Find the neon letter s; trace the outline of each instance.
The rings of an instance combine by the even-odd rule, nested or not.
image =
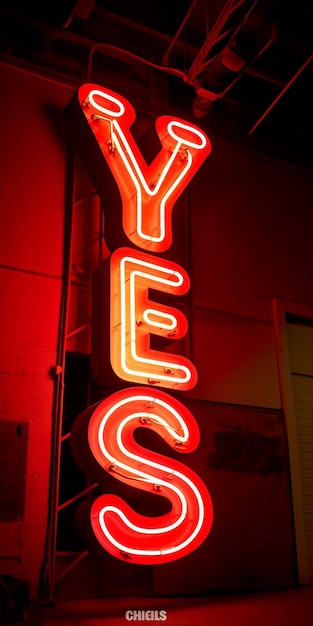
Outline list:
[[[163,563],[178,559],[193,551],[204,541],[210,530],[213,518],[211,498],[202,480],[190,469],[177,461],[146,449],[135,441],[133,434],[137,428],[144,427],[156,431],[175,451],[190,452],[197,447],[199,440],[198,426],[192,414],[181,403],[164,392],[143,387],[134,387],[119,391],[99,403],[93,411],[88,428],[88,442],[93,455],[100,466],[119,480],[129,485],[167,498],[171,504],[171,510],[166,514],[156,517],[147,517],[136,512],[120,497],[109,494],[99,496],[91,507],[91,522],[95,536],[104,549],[121,560],[142,564],[152,564]]]

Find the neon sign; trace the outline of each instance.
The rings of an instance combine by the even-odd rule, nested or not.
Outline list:
[[[119,391],[97,405],[89,421],[88,436],[90,448],[95,458],[102,467],[122,482],[165,497],[171,502],[172,508],[170,512],[162,516],[148,518],[135,512],[119,497],[109,494],[100,496],[91,508],[91,521],[94,532],[101,545],[109,552],[119,558],[123,557],[137,563],[162,563],[185,556],[199,546],[210,530],[212,517],[212,508],[205,485],[195,473],[180,463],[154,452],[148,452],[134,440],[133,433],[136,428],[143,427],[155,430],[174,450],[186,453],[195,449],[199,442],[198,426],[192,414],[179,402],[160,391],[156,394],[144,387],[136,387]]]
[[[181,391],[193,388],[197,381],[196,367],[182,355],[151,348],[150,339],[154,334],[162,338],[181,339],[189,329],[187,319],[179,309],[155,301],[149,297],[149,289],[175,296],[185,295],[189,288],[189,278],[185,270],[175,263],[150,253],[168,250],[172,241],[171,213],[174,203],[211,150],[209,139],[197,127],[179,119],[163,116],[156,121],[156,128],[162,147],[151,165],[147,165],[130,131],[135,115],[134,109],[125,98],[100,86],[87,84],[78,89],[78,99],[82,115],[101,153],[103,162],[107,162],[119,189],[122,201],[122,219],[124,232],[131,243],[145,251],[124,247],[114,250],[110,259],[110,351],[111,367],[119,378],[137,384],[112,394],[88,411],[88,444],[93,457],[101,468],[119,481],[143,491],[162,496],[170,503],[170,510],[161,516],[149,517],[137,513],[120,497],[110,494],[99,496],[91,507],[91,523],[95,536],[103,548],[119,559],[140,564],[156,564],[176,560],[195,550],[206,538],[212,526],[213,512],[210,494],[200,477],[184,464],[139,445],[133,434],[140,427],[157,433],[175,452],[187,453],[196,449],[199,442],[199,429],[196,421],[185,405],[158,387]]]
[[[175,389],[191,389],[197,381],[197,371],[190,361],[181,356],[149,349],[149,338],[150,334],[177,339],[185,335],[188,325],[185,316],[177,309],[153,302],[148,299],[148,288],[152,287],[160,291],[180,295],[186,293],[189,287],[189,279],[185,271],[176,264],[151,255],[130,249],[122,248],[113,253],[111,259],[111,292],[110,297],[111,307],[110,326],[111,348],[111,364],[117,375],[124,380],[162,386]]]
[[[86,84],[79,89],[78,96],[84,114],[103,156],[110,168],[119,188],[123,206],[123,224],[124,232],[132,243],[149,251],[162,252],[170,247],[172,240],[171,214],[173,205],[187,184],[210,152],[211,148],[209,140],[197,127],[182,120],[164,116],[159,117],[156,124],[156,130],[163,148],[148,167],[130,132],[130,128],[136,117],[132,105],[125,99],[113,92],[95,85]]]

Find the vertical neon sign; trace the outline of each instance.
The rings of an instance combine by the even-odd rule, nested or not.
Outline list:
[[[101,468],[124,483],[164,497],[170,502],[171,510],[164,515],[149,517],[137,513],[120,497],[106,494],[96,499],[91,510],[91,522],[94,533],[102,547],[119,559],[136,563],[155,564],[176,560],[195,550],[206,538],[212,526],[213,513],[210,495],[202,480],[189,468],[177,461],[140,446],[134,437],[135,430],[142,427],[154,431],[174,450],[185,454],[198,447],[199,431],[196,420],[183,404],[158,387],[183,391],[193,388],[197,381],[197,372],[193,364],[183,356],[150,348],[150,335],[180,339],[188,330],[187,318],[176,308],[156,302],[149,297],[149,288],[168,294],[183,295],[189,290],[189,277],[183,268],[154,254],[167,250],[172,244],[171,214],[174,203],[211,150],[209,139],[195,126],[180,119],[163,116],[156,121],[156,129],[162,147],[151,165],[147,165],[130,131],[136,113],[129,102],[117,94],[98,85],[85,84],[78,90],[78,99],[84,119],[119,188],[122,201],[122,223],[124,232],[131,244],[145,251],[122,247],[112,253],[110,261],[110,353],[111,367],[119,378],[137,385],[114,393],[91,409],[89,417],[88,440],[90,451]]]

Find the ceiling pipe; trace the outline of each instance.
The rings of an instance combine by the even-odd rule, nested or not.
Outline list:
[[[313,54],[311,54],[295,74],[292,78],[285,86],[274,100],[255,123],[252,127],[248,132],[249,135],[252,135],[257,128],[264,120],[280,100],[301,74],[309,64],[313,58]]]
[[[197,76],[205,69],[206,65],[204,62],[207,56],[220,37],[222,29],[223,29],[231,15],[247,1],[245,0],[227,0],[225,5],[210,32],[206,40],[192,64],[187,75],[187,82],[194,85],[197,81]],[[250,14],[257,3],[258,0],[254,0],[254,1],[243,21],[241,20],[240,26]]]
[[[80,19],[87,20],[95,4],[95,0],[77,0],[71,12],[71,13],[66,21],[63,25],[64,28],[68,28],[70,25],[74,17],[78,17]]]
[[[195,7],[198,2],[198,0],[193,0],[193,1],[184,18],[182,22],[172,40],[171,43],[168,48],[163,57],[162,62],[164,65],[168,65],[169,60],[169,56],[173,48],[179,37],[187,22]]]
[[[277,38],[277,27],[265,15],[261,6],[259,10],[253,11],[258,1],[255,0],[244,17],[234,28],[226,32],[227,37],[231,33],[224,48],[217,54],[203,64],[194,79],[192,76],[188,79],[193,82],[196,92],[196,96],[193,102],[193,112],[196,117],[205,117],[213,106],[213,102],[222,97],[235,85],[242,76],[252,68],[255,62],[272,44]],[[225,36],[222,31],[212,44],[211,48]],[[229,7],[234,11],[239,5]]]
[[[276,28],[273,28],[272,35],[268,41],[264,45],[257,53],[247,64],[243,66],[240,72],[236,74],[235,78],[231,81],[219,95],[219,97],[224,97],[226,94],[235,84],[242,76],[243,74],[248,73],[257,77],[258,77],[258,74],[251,69],[251,67],[259,57],[263,55],[268,48],[272,45],[277,38],[277,33]],[[263,76],[259,76],[263,81],[267,81],[274,84],[279,84],[277,80],[268,77],[264,74],[261,75]]]

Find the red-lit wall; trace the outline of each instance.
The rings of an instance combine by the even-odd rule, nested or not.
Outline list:
[[[50,469],[51,426],[53,395],[53,369],[56,365],[56,351],[60,304],[63,246],[65,146],[61,111],[70,93],[53,85],[9,69],[1,68],[2,99],[1,106],[0,238],[1,309],[0,314],[1,359],[0,394],[0,420],[28,423],[26,476],[17,477],[25,494],[24,516],[16,516],[9,505],[1,517],[0,532],[1,573],[30,580],[32,596],[36,595],[39,571],[42,562],[47,520],[48,488]],[[1,459],[1,490],[17,492],[17,487],[8,473],[3,449]]]
[[[212,137],[212,152],[174,211],[174,241],[170,256],[187,269],[192,283],[187,305],[190,327],[186,351],[198,370],[199,382],[193,390],[180,396],[198,420],[201,433],[201,445],[188,461],[210,489],[215,513],[213,528],[203,546],[183,560],[148,570],[154,594],[200,593],[216,590],[257,589],[292,586],[296,581],[288,467],[287,440],[281,404],[275,346],[272,301],[273,297],[313,306],[312,280],[313,276],[312,237],[312,177],[284,166],[243,152]],[[19,516],[10,500],[0,520],[0,573],[29,579],[32,597],[36,597],[46,538],[54,387],[62,282],[63,242],[67,141],[63,110],[73,93],[72,89],[10,68],[0,67],[3,96],[1,100],[0,247],[1,304],[0,313],[0,421],[28,424],[25,473],[17,474],[13,486],[3,440],[0,444],[1,492],[23,490],[24,514]],[[66,598],[84,594],[116,595],[144,590],[143,571],[100,554],[75,569],[58,592]],[[88,281],[97,263],[98,202],[94,197],[74,209],[72,248],[73,272],[78,279]],[[91,292],[77,282],[71,289],[68,325],[69,331],[87,323],[86,329],[68,341],[67,350],[90,353]],[[87,197],[92,186],[82,167],[76,196]],[[118,76],[114,90],[122,90]],[[92,571],[87,584],[85,574]]]

